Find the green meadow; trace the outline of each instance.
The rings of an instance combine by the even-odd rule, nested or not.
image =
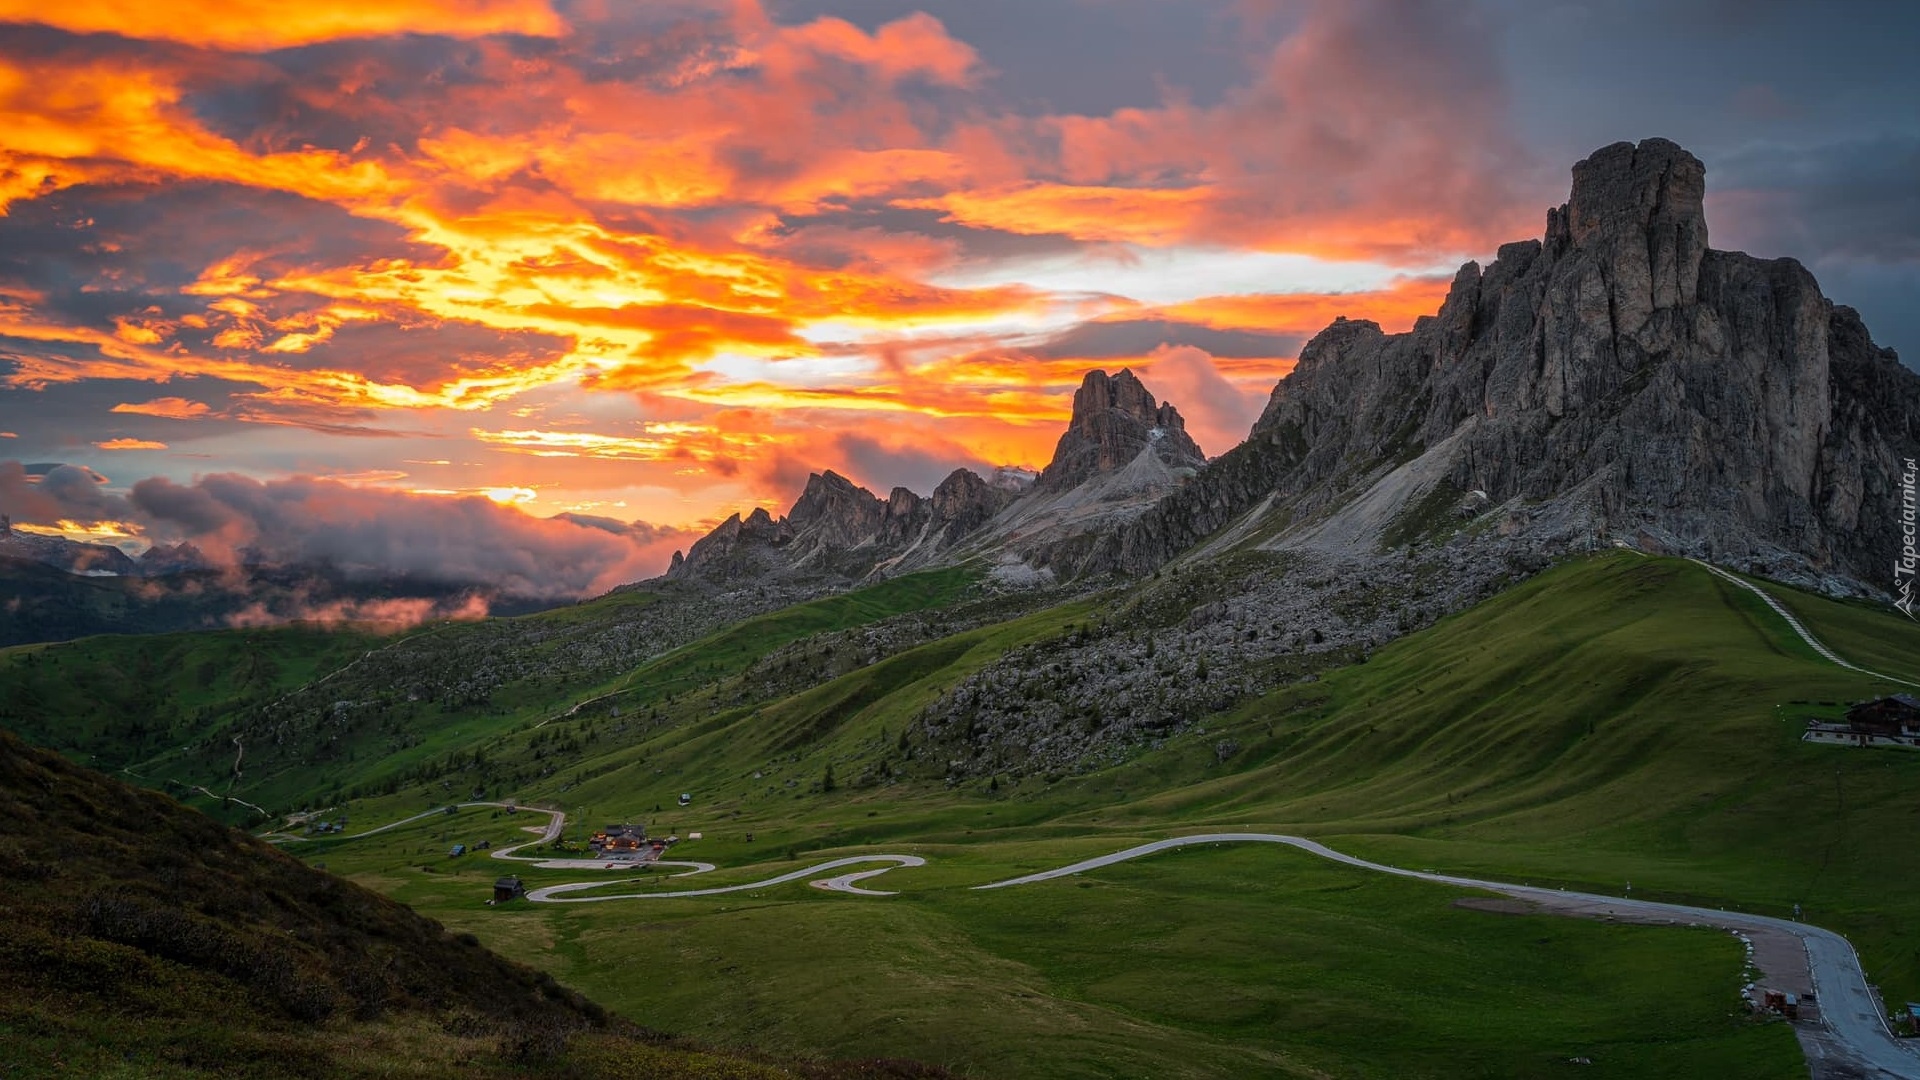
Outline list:
[[[688,650],[667,660],[715,665],[705,689],[652,695],[660,719],[622,731],[607,718],[581,719],[575,771],[504,794],[567,810],[573,843],[587,826],[626,819],[701,838],[674,851],[723,868],[693,879],[607,874],[628,892],[752,882],[843,854],[912,853],[931,861],[869,881],[895,898],[832,896],[798,883],[714,897],[485,908],[492,877],[517,868],[530,886],[590,879],[607,871],[550,871],[446,853],[452,843],[523,838],[527,820],[472,808],[361,841],[306,842],[294,850],[398,898],[654,1027],[783,1053],[914,1057],[985,1075],[1805,1075],[1791,1033],[1740,1014],[1738,944],[1712,931],[1609,925],[1456,906],[1461,890],[1383,878],[1282,849],[1190,848],[1064,880],[981,894],[964,886],[1071,862],[1156,837],[1225,829],[1299,833],[1383,862],[1512,880],[1784,914],[1800,903],[1808,919],[1850,935],[1889,1001],[1920,995],[1920,858],[1907,840],[1920,824],[1920,753],[1807,745],[1798,738],[1808,716],[1836,716],[1846,702],[1900,688],[1820,660],[1758,598],[1686,562],[1619,553],[1570,562],[1365,658],[1204,719],[1163,747],[1084,775],[949,782],[903,733],[924,704],[1011,647],[1050,641],[1111,616],[1099,595],[961,630],[783,697],[756,700],[749,687],[763,651],[736,635],[729,658]],[[1894,675],[1920,656],[1920,629],[1896,614],[1768,586],[1843,656]],[[351,803],[356,828],[418,813],[440,794],[424,787]],[[490,763],[534,752],[523,730],[489,743]],[[1242,748],[1223,762],[1214,748],[1225,738]]]

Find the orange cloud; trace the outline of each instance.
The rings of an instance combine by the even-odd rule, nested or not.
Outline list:
[[[1398,329],[1437,307],[1446,283],[1412,275],[1364,292],[1210,296],[1156,307],[1089,289],[1061,294],[1022,284],[1028,255],[1129,258],[1127,245],[1286,252],[1404,266],[1411,275],[1510,235],[1511,200],[1486,163],[1501,160],[1499,89],[1479,76],[1487,45],[1422,5],[1308,3],[1296,32],[1254,65],[1251,80],[1203,107],[1179,99],[1097,115],[1011,115],[974,49],[924,13],[865,29],[835,17],[788,25],[753,0],[675,14],[676,5],[578,4],[561,17],[535,0],[390,0],[293,13],[257,0],[191,0],[152,7],[83,0],[41,12],[0,0],[0,18],[201,47],[60,37],[31,54],[0,44],[0,216],[43,207],[95,270],[83,303],[40,280],[0,281],[0,334],[11,340],[4,386],[30,391],[97,379],[134,380],[179,394],[113,405],[113,413],[286,426],[329,435],[416,434],[462,440],[469,458],[431,479],[454,490],[537,490],[543,503],[568,486],[642,484],[693,500],[718,477],[769,500],[813,454],[885,477],[919,440],[941,447],[912,476],[948,461],[1043,463],[1086,368],[1138,365],[1215,399],[1206,448],[1230,437],[1246,402],[1291,369],[1291,356],[1203,356],[1138,343],[1140,356],[1066,355],[1057,335],[1084,319],[1155,321],[1268,335],[1277,354],[1344,314]],[[215,244],[142,277],[139,213],[89,215],[99,192],[229,191],[238,187],[296,223],[327,221],[307,238],[272,240],[230,221]],[[304,50],[296,66],[266,49],[401,32],[462,37],[455,57],[424,41]],[[446,69],[429,80],[408,65],[429,54]],[[537,49],[501,33],[546,35]],[[440,444],[418,459],[458,461]]]
[[[144,415],[185,420],[206,417],[213,411],[204,403],[176,397],[161,397],[142,403],[122,403],[114,405],[109,412]]]
[[[958,191],[930,199],[904,199],[897,202],[901,207],[942,210],[949,220],[976,227],[1023,234],[1061,234],[1088,241],[1122,241],[1162,247],[1192,237],[1219,194],[1210,187],[1167,188],[1069,185],[1040,183],[983,191]]]
[[[535,430],[489,431],[475,428],[470,433],[481,442],[507,450],[539,457],[584,457],[608,459],[661,461],[677,458],[712,458],[720,453],[741,451],[770,441],[774,436],[744,432],[724,433],[709,425],[670,422],[644,424],[639,436],[623,436],[594,433]]]
[[[68,0],[54,5],[21,0],[0,0],[0,22],[39,23],[78,33],[112,33],[128,37],[165,40],[222,49],[257,52],[336,39],[412,33],[473,37],[504,33],[554,37],[565,26],[544,0],[339,0],[315,5],[290,5],[264,0],[170,0],[166,3],[146,3],[135,0]]]
[[[1380,290],[1342,293],[1270,293],[1204,297],[1191,301],[1129,312],[1126,317],[1137,318],[1155,316],[1222,329],[1258,330],[1311,336],[1340,316],[1376,320],[1389,333],[1410,329],[1415,318],[1436,313],[1447,293],[1451,278],[1422,277],[1401,279]]]
[[[110,451],[168,450],[168,445],[162,442],[124,437],[96,442],[92,444],[100,450]]]

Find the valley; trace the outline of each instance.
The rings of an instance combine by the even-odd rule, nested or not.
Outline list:
[[[1377,863],[1580,892],[1792,918],[1846,933],[1887,1001],[1920,989],[1920,953],[1903,884],[1920,871],[1905,846],[1920,755],[1811,746],[1797,737],[1806,717],[1893,687],[1826,661],[1754,594],[1690,562],[1622,552],[1573,559],[1419,633],[1181,726],[1059,774],[1012,770],[963,779],[914,717],[998,652],[1059,635],[1100,636],[1101,604],[1084,598],[928,641],[901,634],[898,652],[802,689],[738,674],[800,642],[843,643],[850,623],[877,644],[916,585],[745,621],[692,673],[665,656],[652,671],[679,671],[676,694],[641,694],[616,717],[619,687],[596,685],[512,717],[441,776],[400,790],[307,807],[366,830],[484,792],[568,815],[554,857],[583,857],[577,829],[606,819],[644,822],[655,835],[702,833],[669,855],[722,867],[695,879],[588,871],[641,893],[747,886],[717,895],[579,904],[482,905],[502,862],[446,855],[452,843],[509,845],[519,823],[496,807],[440,812],[361,840],[312,835],[289,848],[558,976],[619,1011],[714,1042],[841,1057],[887,1052],[995,1075],[1240,1068],[1403,1072],[1432,1043],[1432,1076],[1462,1053],[1486,1070],[1526,1076],[1581,1055],[1630,1075],[1698,1075],[1703,1061],[1752,1054],[1748,1075],[1796,1075],[1799,1055],[1785,1027],[1756,1026],[1741,1012],[1739,943],[1713,931],[1600,925],[1455,907],[1468,893],[1271,852],[1201,849],[1093,871],[1024,899],[976,894],[969,886],[1053,868],[1170,834],[1253,831],[1301,835]],[[1345,1036],[1303,1060],[1247,1056],[1249,1039],[1293,1047],[1303,1031],[1274,1023],[1304,997],[1317,1030],[1330,1008],[1375,1017],[1385,1001],[1411,1004],[1373,1066]],[[1880,640],[1884,657],[1920,655],[1920,632],[1895,616],[1763,585],[1835,647]],[[1156,980],[1224,980],[1236,1005],[1215,1021],[1180,1012],[1092,956],[1120,965],[1144,926],[1185,944],[1155,958]],[[858,884],[898,897],[831,897],[807,885],[819,863],[881,853],[927,860]],[[1080,1036],[1007,1057],[1036,1010],[1071,1018]],[[1576,997],[1595,1006],[1586,1028],[1547,1014],[1565,972],[1586,972]],[[533,893],[582,880],[580,871],[513,863]],[[1651,954],[1684,957],[1688,978],[1643,979]],[[544,781],[489,785],[547,762],[566,754]],[[1269,926],[1249,941],[1202,927]],[[1655,981],[1680,998],[1642,1011]],[[960,589],[950,610],[998,603]]]

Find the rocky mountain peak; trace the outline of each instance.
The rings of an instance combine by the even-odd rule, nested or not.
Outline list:
[[[794,531],[807,533],[828,544],[851,547],[875,535],[886,518],[887,505],[871,492],[831,470],[810,475],[803,492],[786,517]]]
[[[191,543],[184,542],[173,545],[154,545],[136,560],[141,572],[150,576],[201,570],[212,568],[214,564],[204,553]]]
[[[1696,303],[1702,262],[1708,249],[1708,232],[1704,212],[1705,168],[1698,158],[1671,141],[1652,137],[1635,144],[1620,142],[1601,149],[1574,165],[1570,201],[1549,213],[1545,245],[1556,261],[1572,249],[1586,251],[1600,264],[1621,328],[1635,331],[1656,311]]]
[[[1706,171],[1700,160],[1668,140],[1604,146],[1573,166],[1569,199],[1548,212],[1545,237],[1504,244],[1491,264],[1462,266],[1440,311],[1395,335],[1363,320],[1338,320],[1306,344],[1246,443],[1216,460],[1122,534],[1059,554],[1074,572],[1113,568],[1145,571],[1255,510],[1237,529],[1273,528],[1271,544],[1331,552],[1371,550],[1420,521],[1419,507],[1479,492],[1510,547],[1548,553],[1618,542],[1698,556],[1832,591],[1885,590],[1901,539],[1893,524],[1904,460],[1920,455],[1920,378],[1873,342],[1853,310],[1831,303],[1799,262],[1710,249],[1703,209]]]
[[[1035,485],[1046,492],[1071,489],[1089,478],[1124,467],[1150,446],[1160,459],[1173,468],[1200,468],[1206,457],[1185,430],[1183,418],[1171,403],[1157,403],[1153,394],[1129,368],[1111,376],[1101,370],[1089,371],[1074,396],[1072,419],[1057,445],[1052,461]]]

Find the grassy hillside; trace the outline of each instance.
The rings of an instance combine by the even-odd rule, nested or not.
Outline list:
[[[159,795],[127,787],[0,733],[0,872],[8,882],[0,906],[8,931],[0,941],[0,1070],[9,1076],[182,1077],[619,1077],[932,1076],[933,1070],[873,1063],[790,1068],[713,1053],[645,1033],[532,968],[501,960],[477,943],[370,891],[314,870]]]
[[[725,609],[700,598],[627,590],[586,603],[518,618],[432,625],[390,637],[301,627],[133,637],[104,637],[0,652],[0,725],[102,768],[121,770],[243,822],[251,812],[192,794],[196,785],[280,812],[421,783],[446,796],[507,790],[552,774],[547,754],[490,767],[472,753],[503,733],[534,728],[586,701],[603,703],[585,717],[598,718],[658,702],[729,676],[789,642],[952,603],[971,587],[969,571],[947,570],[903,577],[871,588],[788,607],[708,633]]]
[[[723,679],[660,728],[595,737],[566,784],[525,789],[595,821],[634,818],[706,837],[685,854],[725,865],[713,883],[756,880],[820,857],[874,850],[919,853],[933,864],[882,879],[906,894],[890,902],[814,897],[802,885],[742,895],[460,915],[488,866],[444,859],[447,844],[500,828],[489,819],[428,823],[381,840],[327,846],[318,857],[500,944],[539,939],[543,962],[613,1002],[654,1010],[702,1037],[728,1039],[743,1025],[766,1028],[777,1047],[862,1053],[904,1027],[902,1052],[996,1075],[1121,1072],[1550,1075],[1555,1057],[1590,1056],[1614,1075],[1700,1075],[1740,1059],[1742,1075],[1797,1074],[1802,1067],[1784,1031],[1749,1029],[1729,1016],[1739,968],[1718,938],[1455,909],[1449,890],[1387,881],[1275,852],[1177,854],[1177,874],[1143,862],[1028,891],[973,895],[956,887],[1116,849],[1138,839],[1215,826],[1303,833],[1385,861],[1668,899],[1806,916],[1851,935],[1892,1000],[1920,990],[1918,858],[1899,840],[1916,825],[1920,754],[1813,746],[1798,741],[1804,719],[1888,687],[1819,660],[1758,599],[1688,563],[1620,553],[1568,564],[1354,663],[1208,718],[1159,749],[1084,775],[951,784],[912,724],[921,707],[995,655],[1086,631],[1114,608],[1097,597],[935,640],[778,700],[731,704],[741,688]],[[1904,620],[1848,607],[1860,634],[1920,650]],[[418,792],[357,808],[366,822],[419,809]],[[528,871],[535,884],[581,879],[581,871]],[[1036,1047],[1036,1023],[1066,1034]]]
[[[414,702],[409,744],[396,753],[322,709],[283,729],[309,749],[338,738],[346,760],[287,766],[254,790],[322,791],[364,828],[480,792],[566,808],[577,830],[608,820],[644,820],[661,832],[703,832],[685,854],[722,864],[714,883],[753,881],[821,857],[878,850],[922,853],[932,864],[882,879],[906,894],[888,902],[820,896],[802,886],[712,898],[487,910],[474,906],[501,863],[446,858],[451,843],[514,839],[513,820],[469,810],[360,841],[306,843],[300,851],[587,989],[615,1006],[714,1041],[834,1055],[905,1054],[987,1074],[1553,1075],[1569,1056],[1591,1056],[1600,1075],[1701,1075],[1730,1060],[1753,1077],[1801,1070],[1787,1033],[1733,1016],[1739,961],[1724,935],[1572,923],[1453,907],[1458,891],[1380,879],[1282,852],[1191,852],[1030,889],[978,895],[958,887],[1204,826],[1302,833],[1387,862],[1780,913],[1799,902],[1810,919],[1850,934],[1891,1000],[1920,995],[1919,858],[1901,841],[1919,821],[1920,754],[1810,746],[1797,739],[1806,718],[1892,687],[1821,661],[1759,599],[1687,562],[1617,553],[1569,563],[1373,654],[1316,654],[1281,690],[1199,717],[1106,768],[984,777],[953,769],[965,747],[923,725],[927,708],[1010,651],[1035,655],[1148,622],[1175,628],[1206,595],[1186,580],[1044,606],[974,597],[961,578],[920,577],[750,618],[616,672],[574,660],[530,663],[475,702]],[[1886,613],[1776,589],[1834,646],[1890,673],[1920,654],[1920,629]],[[378,693],[416,666],[469,664],[493,627],[454,629],[341,674]],[[573,609],[516,621],[553,635],[503,639],[562,658],[601,618]],[[583,872],[528,869],[530,885],[578,880]],[[320,701],[352,696],[329,683]]]
[[[177,746],[215,736],[225,718],[251,704],[262,704],[347,663],[380,640],[357,631],[290,627],[273,630],[235,630],[145,637],[105,636],[59,646],[23,646],[0,654],[0,669],[5,671],[5,694],[0,696],[0,724],[37,744],[55,747],[78,759],[108,770],[147,760]]]

